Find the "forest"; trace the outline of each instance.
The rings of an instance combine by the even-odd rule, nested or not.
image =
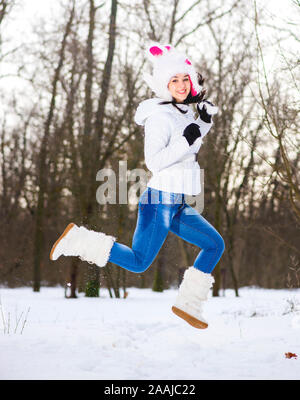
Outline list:
[[[142,274],[130,273],[111,263],[101,269],[83,262],[79,258],[63,257],[54,263],[48,258],[52,245],[68,223],[73,222],[117,237],[119,242],[130,246],[136,223],[137,207],[131,195],[138,186],[138,196],[146,183],[135,172],[142,170],[149,174],[143,160],[144,130],[134,122],[134,114],[141,101],[154,96],[143,80],[143,73],[151,68],[144,53],[148,42],[171,44],[187,53],[203,77],[208,99],[219,107],[213,127],[203,143],[197,158],[203,173],[204,191],[203,215],[224,237],[226,249],[214,271],[215,283],[212,294],[219,297],[226,288],[233,288],[237,297],[242,286],[254,286],[268,288],[300,288],[300,186],[299,40],[300,0],[288,0],[294,18],[289,19],[269,13],[263,2],[236,0],[167,0],[163,2],[152,0],[73,0],[57,1],[56,10],[32,23],[30,35],[16,41],[9,28],[22,10],[22,2],[18,0],[0,0],[0,285],[7,287],[31,286],[37,293],[44,286],[63,286],[67,297],[76,297],[77,292],[85,292],[87,296],[98,296],[102,286],[108,288],[111,297],[126,297],[127,287],[148,288],[160,291],[179,284],[184,270],[192,264],[200,249],[170,233],[152,266]],[[108,175],[108,171],[113,171],[116,178],[116,201],[100,202],[97,193]]]

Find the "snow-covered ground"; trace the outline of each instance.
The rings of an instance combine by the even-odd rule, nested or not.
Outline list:
[[[254,288],[240,288],[240,297],[236,298],[232,290],[226,290],[225,297],[211,298],[206,303],[205,314],[210,324],[207,330],[197,330],[173,314],[170,309],[178,291],[171,289],[158,294],[148,289],[128,288],[129,296],[125,299],[110,299],[106,290],[102,289],[100,298],[86,298],[82,295],[77,299],[65,299],[63,288],[42,288],[40,293],[35,293],[29,288],[8,289],[0,288],[0,365],[0,379],[48,379],[85,379],[108,380],[132,379],[143,380],[166,379],[170,380],[235,379],[300,379],[300,290],[269,290]],[[289,359],[284,356],[288,352],[295,353],[299,357]]]

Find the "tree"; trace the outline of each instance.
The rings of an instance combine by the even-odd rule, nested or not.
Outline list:
[[[278,147],[278,155],[280,155],[280,163],[278,159],[276,164],[269,163],[282,183],[286,184],[288,188],[289,198],[291,208],[298,222],[300,221],[300,202],[299,175],[297,166],[299,159],[299,138],[297,141],[297,128],[299,128],[299,105],[292,95],[299,96],[299,89],[294,75],[295,61],[298,58],[296,53],[290,61],[283,49],[279,48],[285,62],[285,66],[282,72],[288,71],[293,88],[285,100],[282,95],[278,97],[278,86],[277,82],[271,83],[266,70],[265,62],[262,45],[259,33],[259,23],[256,2],[254,0],[255,14],[255,29],[259,59],[262,63],[257,67],[261,68],[260,72],[263,77],[263,83],[258,79],[259,104],[264,116],[264,127],[272,139],[274,139]],[[299,17],[300,9],[299,1],[294,1],[295,9]],[[290,35],[299,43],[299,38],[290,31]]]
[[[51,128],[55,108],[57,91],[57,87],[61,70],[63,66],[65,54],[65,49],[68,37],[70,33],[74,16],[74,4],[73,4],[68,21],[66,25],[64,34],[63,36],[59,53],[59,59],[53,75],[51,96],[47,118],[45,122],[43,135],[40,150],[38,177],[38,196],[37,205],[35,213],[35,226],[34,249],[34,262],[33,285],[33,291],[40,291],[40,272],[42,256],[44,251],[44,231],[45,196],[47,189],[47,180],[46,176],[47,170],[47,155],[49,138],[51,134]]]

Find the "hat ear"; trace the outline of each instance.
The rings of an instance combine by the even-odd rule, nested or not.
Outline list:
[[[157,46],[152,46],[149,48],[149,52],[154,56],[161,56],[163,54],[163,50]]]

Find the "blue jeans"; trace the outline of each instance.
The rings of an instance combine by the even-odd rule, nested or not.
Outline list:
[[[158,253],[170,231],[177,235],[186,241],[202,248],[194,262],[194,267],[206,273],[210,273],[218,262],[225,249],[224,240],[214,227],[193,208],[185,202],[184,194],[166,192],[148,187],[140,196],[138,207],[137,225],[132,240],[132,248],[120,243],[115,242],[111,250],[109,261],[132,272],[139,273],[143,272],[151,265]]]

